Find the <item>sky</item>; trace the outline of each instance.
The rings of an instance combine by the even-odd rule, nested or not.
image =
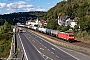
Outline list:
[[[63,0],[0,0],[0,14],[7,14],[17,12],[23,12],[36,11],[47,11],[51,8],[53,7],[58,3],[62,1]]]
[[[63,0],[0,0],[0,14],[7,14],[17,12],[23,12],[36,11],[47,11],[51,8],[53,7],[58,3],[62,1]]]

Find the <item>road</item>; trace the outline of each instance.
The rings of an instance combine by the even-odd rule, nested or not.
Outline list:
[[[17,43],[20,44],[20,48],[22,44],[22,46],[21,51],[22,49],[27,60],[82,60],[83,59],[84,60],[83,56],[81,59],[80,59],[64,51],[62,51],[66,49],[64,49],[62,50],[58,48],[49,43],[40,37],[30,32],[26,31],[25,33],[21,33],[17,34],[18,40],[21,40]],[[88,60],[87,58],[86,60]]]

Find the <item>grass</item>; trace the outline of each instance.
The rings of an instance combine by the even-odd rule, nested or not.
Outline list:
[[[18,49],[16,49],[15,57],[16,56],[18,55]]]
[[[90,44],[90,34],[89,34],[85,31],[81,31],[77,33],[75,33],[75,39],[79,41],[83,41],[82,42]]]
[[[8,41],[4,40],[0,40],[0,58],[8,58],[8,57],[10,53],[11,44],[11,40],[6,40]]]
[[[6,30],[1,30],[1,28],[4,26],[0,26],[0,54],[0,58],[8,58],[8,57],[10,54],[11,45],[13,33],[8,33],[8,30],[6,33]],[[1,33],[3,31],[5,33]],[[13,29],[10,29],[10,31],[11,30]],[[13,28],[13,26],[11,27]],[[7,29],[8,29],[8,28],[7,27]],[[11,32],[12,32],[13,31],[11,31]]]

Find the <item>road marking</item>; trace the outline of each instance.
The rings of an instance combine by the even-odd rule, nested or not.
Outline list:
[[[34,40],[31,41],[36,42]]]
[[[60,57],[56,55],[57,59],[58,58]]]
[[[26,59],[27,60],[28,60],[28,58],[24,47],[19,34],[18,33],[19,37],[19,38],[21,42],[21,44],[23,48]]]
[[[53,52],[50,53],[55,54]]]
[[[64,51],[64,50],[57,47],[56,45],[55,45],[50,42],[44,39],[44,38],[42,38],[40,36],[34,34],[35,36],[37,36],[38,38],[40,38],[46,42],[57,48],[58,49],[61,50],[63,52],[76,59],[75,59],[80,60],[80,59],[70,54],[68,52]],[[33,34],[33,33],[32,33]]]
[[[25,36],[33,46],[41,56],[45,59],[42,55],[42,54],[34,45],[27,37],[26,34]]]
[[[50,57],[48,57],[44,60],[46,60]]]
[[[78,60],[81,60],[72,55],[62,49],[59,48],[55,45],[49,42],[44,39],[44,41],[45,41],[58,49],[72,57]],[[42,37],[42,39],[43,39],[43,38]]]
[[[34,45],[27,37],[25,34],[26,37],[31,43],[34,47],[45,60],[48,60],[45,58],[44,57],[44,56],[49,58],[48,59],[52,60],[53,60],[53,59],[47,56],[40,52]],[[34,39],[36,40],[35,37]],[[39,40],[38,42],[40,43]],[[49,48],[48,50],[50,51]],[[32,37],[32,36],[31,35],[31,37]],[[42,49],[42,48],[41,47],[41,49]]]
[[[51,49],[55,50],[52,46]]]
[[[43,50],[45,49],[41,48],[39,49]]]
[[[46,49],[49,51],[50,51],[50,49]]]

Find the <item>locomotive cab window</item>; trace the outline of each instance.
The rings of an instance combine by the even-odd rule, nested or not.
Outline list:
[[[68,35],[71,36],[75,36],[73,35]]]

